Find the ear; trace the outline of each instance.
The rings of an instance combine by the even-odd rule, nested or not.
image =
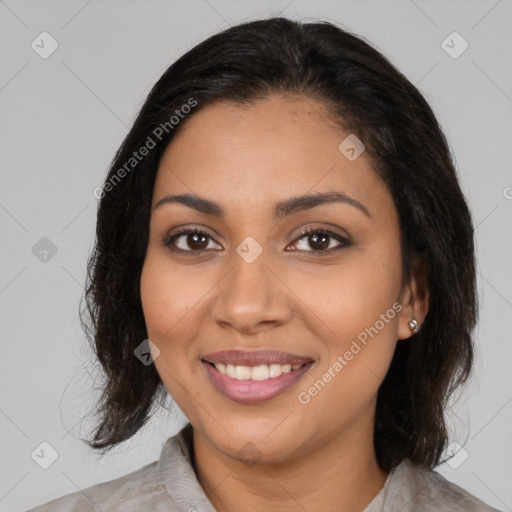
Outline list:
[[[419,330],[423,324],[429,308],[430,296],[427,276],[428,266],[423,258],[416,256],[413,260],[411,267],[411,275],[408,281],[404,285],[401,294],[401,300],[402,308],[399,314],[399,322],[397,336],[399,340],[409,339],[414,333],[411,330],[409,323],[414,316],[418,323],[417,329]]]

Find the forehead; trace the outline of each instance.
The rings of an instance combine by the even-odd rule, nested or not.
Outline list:
[[[261,214],[263,208],[292,196],[320,192],[337,191],[349,195],[377,214],[394,208],[389,193],[373,169],[371,159],[364,151],[354,160],[349,160],[339,148],[340,144],[351,135],[332,122],[326,114],[325,107],[316,101],[299,97],[272,96],[262,101],[243,106],[227,102],[221,102],[206,106],[188,118],[165,152],[160,163],[155,184],[153,204],[167,194],[187,193],[211,198],[227,207],[228,214],[231,207]]]

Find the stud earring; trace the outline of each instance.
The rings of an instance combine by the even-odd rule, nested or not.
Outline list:
[[[409,322],[409,326],[412,333],[415,334],[417,333],[419,329],[417,320],[413,316],[412,320]]]

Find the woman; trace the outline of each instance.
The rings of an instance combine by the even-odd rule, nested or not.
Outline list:
[[[190,421],[184,429],[165,443],[159,460],[123,477],[53,501],[32,511],[136,510],[217,511],[248,510],[365,511],[495,510],[432,470],[440,463],[448,441],[443,408],[450,394],[470,376],[473,359],[472,333],[477,317],[473,231],[470,213],[459,185],[447,143],[430,107],[415,87],[377,51],[357,37],[328,23],[301,23],[275,18],[235,26],[200,43],[171,66],[154,86],[114,160],[99,197],[96,246],[90,260],[85,326],[108,379],[98,409],[101,420],[88,445],[104,452],[134,435],[150,417],[152,406],[170,395]]]

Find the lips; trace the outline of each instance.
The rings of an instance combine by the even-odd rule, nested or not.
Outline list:
[[[296,366],[311,362],[312,358],[305,357],[285,352],[265,350],[266,351],[252,351],[230,350],[226,350],[208,354],[202,357],[203,361],[214,364],[231,364],[235,366],[245,366],[250,367],[254,366],[275,364]]]
[[[273,351],[249,351],[227,350],[206,355],[200,360],[211,382],[216,390],[226,397],[235,402],[250,404],[262,403],[274,398],[292,388],[313,365],[314,361],[310,358],[289,353]]]

